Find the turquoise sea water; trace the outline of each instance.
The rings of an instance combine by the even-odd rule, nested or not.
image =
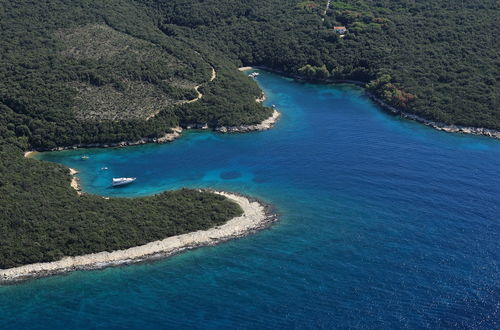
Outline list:
[[[98,271],[79,272],[0,287],[0,328],[234,328],[243,329],[266,328],[498,328],[500,293],[499,261],[500,205],[500,141],[486,138],[442,133],[418,124],[385,114],[365,97],[360,89],[346,85],[325,86],[300,83],[263,71],[257,80],[268,96],[267,105],[275,104],[282,113],[280,123],[270,131],[236,135],[225,135],[208,132],[189,132],[173,143],[116,149],[94,149],[40,154],[39,159],[57,162],[79,169],[83,187],[88,192],[110,196],[141,196],[181,187],[207,187],[244,193],[274,204],[280,214],[280,222],[268,230],[214,247],[202,248],[159,261]],[[138,176],[136,183],[120,189],[109,188],[111,177]],[[80,160],[83,154],[90,155],[88,161]]]

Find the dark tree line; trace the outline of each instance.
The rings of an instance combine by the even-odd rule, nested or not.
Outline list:
[[[443,0],[335,0],[323,17],[325,1],[239,0],[55,0],[39,1],[2,1],[0,10],[0,269],[34,262],[55,260],[63,256],[126,248],[169,236],[218,225],[241,213],[237,205],[216,195],[188,190],[169,192],[147,198],[106,200],[98,196],[84,195],[79,197],[69,185],[70,176],[66,167],[22,157],[22,150],[51,148],[76,144],[103,143],[158,137],[180,124],[236,125],[257,123],[270,115],[271,110],[255,103],[260,91],[255,83],[236,70],[240,65],[261,65],[312,80],[347,79],[362,81],[372,92],[405,111],[447,123],[500,129],[498,62],[499,9],[496,0],[447,1]],[[80,97],[74,83],[102,91],[101,98],[107,98],[106,90],[125,91],[129,81],[140,82],[176,100],[188,100],[196,94],[188,85],[200,84],[204,97],[198,102],[162,108],[154,119],[81,120],[75,114],[75,100]],[[95,24],[112,31],[109,45],[106,38],[87,34]],[[335,33],[331,27],[345,25],[349,31],[343,36]],[[84,58],[74,55],[72,48],[90,52]],[[209,83],[212,66],[217,70],[217,79]]]
[[[11,145],[0,144],[0,255],[0,269],[31,263],[57,260],[65,256],[73,256],[103,251],[111,251],[144,244],[171,236],[208,228],[225,223],[229,219],[242,213],[241,208],[236,204],[219,195],[185,189],[142,198],[117,198],[105,199],[99,196],[85,194],[80,196],[69,185],[69,170],[61,165],[24,158],[19,149]]]
[[[326,17],[322,17],[325,1],[233,0],[210,0],[198,1],[174,0],[161,3],[159,16],[164,30],[168,30],[171,35],[181,35],[207,42],[226,53],[236,65],[263,65],[292,74],[298,74],[310,79],[352,79],[371,84],[377,94],[395,106],[403,106],[404,110],[435,120],[447,123],[500,129],[500,118],[498,72],[498,37],[500,30],[497,20],[500,15],[498,3],[493,0],[451,1],[439,0],[409,1],[377,0],[369,1],[355,0],[333,1]],[[347,26],[349,32],[343,37],[333,32],[331,28],[339,25]],[[137,0],[139,2],[157,6],[157,1]],[[390,80],[385,84],[375,84],[388,76]]]
[[[27,138],[31,148],[47,149],[78,144],[108,143],[160,137],[179,124],[207,123],[211,126],[249,124],[260,121],[270,115],[271,111],[254,102],[260,91],[255,83],[238,72],[222,53],[189,38],[170,36],[162,30],[157,18],[150,9],[133,1],[115,0],[110,6],[96,1],[73,1],[53,0],[45,2],[22,1],[5,3],[0,22],[2,45],[0,49],[0,103],[3,110],[0,114],[0,123],[5,123],[0,129],[0,138],[14,136]],[[196,96],[194,85],[203,84],[202,90],[205,96],[201,101],[181,106],[173,105],[159,108],[161,114],[148,121],[137,119],[118,118],[114,120],[81,120],[75,115],[76,99],[81,98],[74,85],[80,84],[85,88],[100,89],[96,97],[104,100],[111,96],[106,94],[107,90],[123,92],[129,82],[141,83],[172,99],[189,100]],[[218,79],[209,83],[212,66],[218,70]],[[95,34],[96,30],[104,33],[113,32],[103,36]],[[118,101],[114,109],[120,114],[120,105]],[[75,54],[74,48],[87,56]],[[91,29],[97,25],[107,29]],[[127,47],[127,51],[120,51],[123,46]],[[151,102],[146,97],[143,102]]]

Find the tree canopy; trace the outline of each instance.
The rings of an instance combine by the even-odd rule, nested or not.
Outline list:
[[[499,13],[498,2],[494,0],[449,1],[443,0],[334,0],[327,9],[326,1],[276,0],[80,0],[12,1],[2,0],[0,4],[0,218],[0,268],[41,261],[55,260],[63,256],[125,248],[165,237],[220,224],[242,212],[237,205],[217,195],[187,189],[138,199],[106,199],[90,195],[79,196],[69,186],[69,171],[62,166],[24,158],[21,151],[94,143],[108,143],[160,137],[177,125],[204,124],[210,126],[255,124],[270,116],[273,110],[254,102],[261,93],[256,83],[237,70],[238,66],[259,65],[310,80],[358,80],[373,93],[399,109],[444,123],[500,129],[498,57]],[[196,97],[195,85],[203,95],[197,102],[185,102]],[[345,35],[333,31],[334,26],[346,26]],[[211,81],[212,68],[216,70],[217,78]]]

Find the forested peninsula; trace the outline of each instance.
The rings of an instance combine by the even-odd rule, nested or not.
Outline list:
[[[310,81],[356,81],[365,86],[371,95],[396,111],[431,122],[500,130],[497,35],[499,10],[496,0],[447,1],[373,0],[316,1],[244,0],[88,0],[4,1],[0,3],[0,187],[0,268],[57,260],[63,257],[131,247],[170,236],[219,225],[242,213],[238,205],[220,196],[192,190],[183,190],[137,199],[105,199],[87,194],[78,195],[70,186],[69,170],[59,165],[23,158],[24,151],[91,145],[115,145],[127,141],[159,141],[174,133],[173,128],[202,127],[216,129],[222,127],[256,126],[277,114],[256,101],[262,94],[255,82],[236,69],[242,66],[261,66]]]

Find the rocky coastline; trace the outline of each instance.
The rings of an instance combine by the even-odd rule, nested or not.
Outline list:
[[[251,125],[229,126],[220,126],[215,128],[215,131],[223,133],[244,133],[252,131],[262,131],[267,130],[273,127],[276,123],[281,115],[278,111],[274,109],[272,115],[267,119],[258,124]]]
[[[433,121],[414,114],[408,113],[394,107],[388,104],[369,91],[365,90],[366,95],[385,110],[392,114],[399,115],[404,118],[415,121],[435,129],[438,130],[450,133],[455,133],[479,135],[494,138],[500,139],[500,131],[498,130],[479,127],[456,125]],[[254,69],[259,69],[276,73],[293,78],[298,80],[316,83],[346,83],[364,87],[365,83],[361,81],[351,80],[331,79],[327,78],[323,79],[310,79],[297,75],[263,66],[258,66],[250,67],[249,66],[240,68],[240,71],[244,71]]]
[[[142,138],[138,140],[132,141],[126,141],[103,143],[89,143],[77,144],[69,146],[63,147],[58,147],[47,149],[40,149],[36,151],[57,151],[77,149],[84,148],[105,148],[122,147],[140,145],[150,143],[157,143],[159,144],[164,143],[171,142],[180,137],[183,130],[181,127],[172,128],[172,133],[166,133],[164,136],[156,138]],[[29,151],[25,153],[25,157],[28,157],[34,151]]]
[[[256,131],[262,131],[272,128],[278,119],[280,115],[279,111],[274,110],[272,115],[259,124],[234,126],[223,126],[211,127],[206,123],[202,124],[198,123],[188,124],[183,127],[179,126],[172,128],[172,132],[168,133],[161,137],[155,138],[142,138],[132,141],[130,140],[117,142],[97,143],[88,143],[76,144],[69,146],[50,148],[45,149],[41,148],[34,151],[29,151],[25,152],[25,157],[31,157],[34,152],[41,151],[57,151],[70,150],[84,148],[111,148],[131,146],[141,145],[149,143],[157,143],[159,144],[171,142],[181,137],[181,135],[184,129],[200,129],[205,130],[212,129],[215,131],[223,133],[232,133]],[[256,99],[257,104],[266,101],[266,96],[264,92],[262,92],[261,96]],[[212,67],[212,75],[209,81],[213,81],[216,77],[216,72]],[[146,120],[150,120],[149,116]],[[241,68],[246,70],[248,68]],[[190,103],[192,100],[186,103]],[[196,100],[200,98],[199,96]]]
[[[254,131],[262,131],[267,130],[273,127],[278,120],[281,114],[274,108],[272,115],[268,118],[257,124],[248,125],[230,126],[216,126],[213,130],[217,132],[224,133],[244,133]],[[186,126],[186,129],[198,129],[207,130],[211,127],[206,123],[204,124],[191,124]],[[266,96],[264,92],[255,100],[257,103],[261,103],[266,100]]]
[[[256,100],[257,103],[261,103],[265,101],[266,100],[266,96],[264,92],[262,92],[261,96],[258,98]]]
[[[109,252],[102,252],[72,257],[66,257],[58,261],[38,263],[0,270],[0,284],[7,284],[20,281],[80,270],[90,270],[135,263],[164,258],[184,251],[206,246],[212,246],[233,239],[249,235],[263,229],[267,228],[279,218],[271,206],[255,199],[234,193],[210,191],[224,196],[240,205],[243,211],[243,215],[234,218],[222,225],[211,228],[207,230],[192,232],[148,243],[137,247]]]
[[[450,133],[456,133],[467,134],[480,135],[492,138],[500,139],[500,131],[486,128],[446,124],[441,122],[437,122],[430,120],[424,118],[414,114],[404,112],[388,104],[384,101],[372,93],[366,92],[367,96],[371,99],[376,103],[387,111],[395,115],[398,115],[404,118],[415,121],[435,129],[438,130]]]
[[[70,183],[71,187],[77,191],[78,195],[82,195],[82,191],[80,183],[80,179],[76,177],[76,173],[77,174],[80,172],[75,169],[71,168],[69,168],[71,177],[71,181]]]
[[[262,131],[272,128],[281,115],[276,109],[271,116],[258,124],[234,126],[218,126],[214,128],[210,127],[207,123],[203,124],[188,124],[183,128],[179,126],[172,129],[172,132],[158,138],[143,138],[133,141],[127,141],[104,143],[91,143],[77,144],[69,146],[44,149],[38,149],[35,151],[29,151],[25,152],[25,157],[30,158],[35,152],[52,151],[56,151],[71,150],[85,148],[114,148],[132,146],[141,145],[149,143],[155,143],[159,144],[171,142],[181,137],[182,132],[186,129],[200,129],[205,130],[212,129],[215,131],[223,133],[232,133],[256,131]],[[262,102],[265,100],[265,96],[263,95],[255,101]]]

